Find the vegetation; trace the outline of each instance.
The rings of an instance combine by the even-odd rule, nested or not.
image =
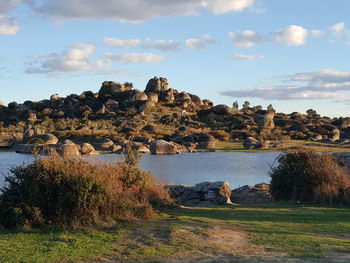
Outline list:
[[[61,228],[48,228],[29,230],[13,230],[0,232],[0,263],[15,263],[88,262],[114,262],[138,260],[152,260],[152,262],[162,262],[162,258],[175,258],[184,263],[187,257],[194,257],[216,258],[222,256],[226,256],[238,262],[260,262],[254,258],[263,259],[267,257],[267,262],[286,262],[288,257],[309,258],[320,258],[347,255],[350,251],[349,235],[350,231],[350,210],[345,208],[329,207],[301,206],[280,203],[266,206],[246,207],[223,207],[180,209],[171,210],[164,213],[152,220],[144,222],[124,223],[109,228],[97,227],[92,228],[88,227],[68,231]]]
[[[350,203],[349,197],[350,191],[350,177],[346,168],[339,165],[335,158],[329,154],[321,154],[308,150],[300,150],[281,154],[277,160],[278,164],[271,168],[270,174],[271,178],[271,193],[275,200],[298,201],[302,202],[325,203],[341,202]]]
[[[26,166],[17,167],[12,170],[13,175],[7,177],[8,186],[4,188],[0,198],[0,225],[5,228],[28,227],[34,227],[42,225],[64,225],[73,226],[112,223],[117,219],[123,219],[148,218],[154,214],[154,209],[170,204],[171,200],[163,188],[149,172],[145,172],[135,166],[134,156],[129,152],[125,162],[114,164],[101,163],[91,164],[78,159],[65,159],[55,156],[35,160],[35,162]]]

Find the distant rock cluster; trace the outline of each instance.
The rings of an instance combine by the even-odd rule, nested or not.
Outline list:
[[[28,144],[39,145],[47,134],[51,134],[57,137],[58,142],[49,145],[64,145],[64,141],[68,139],[81,146],[85,143],[89,143],[98,151],[120,152],[127,142],[141,152],[150,152],[154,154],[174,154],[182,152],[193,152],[197,150],[215,147],[218,141],[231,141],[238,140],[243,141],[245,149],[269,149],[276,146],[276,141],[286,139],[292,139],[325,142],[334,144],[343,143],[350,139],[350,118],[334,118],[322,117],[313,110],[309,109],[306,115],[296,112],[289,114],[277,112],[271,107],[264,111],[261,106],[252,107],[234,108],[222,104],[214,105],[210,100],[202,99],[196,95],[171,88],[168,79],[161,77],[154,77],[148,81],[146,87],[143,91],[134,88],[132,83],[124,83],[113,81],[104,81],[97,93],[86,91],[79,95],[73,94],[63,97],[58,94],[54,94],[48,99],[37,101],[26,101],[22,103],[12,102],[6,106],[0,102],[0,147],[14,147],[18,145]],[[108,148],[100,146],[110,144]]]
[[[221,205],[244,204],[262,204],[271,202],[272,198],[270,194],[270,185],[264,183],[253,186],[248,185],[232,190],[231,190],[228,182],[218,181],[216,182],[204,182],[194,185],[196,186],[176,185],[170,185],[166,186],[171,196],[176,200],[178,204],[186,206],[204,206]]]

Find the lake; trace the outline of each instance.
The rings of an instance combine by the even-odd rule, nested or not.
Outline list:
[[[249,184],[252,185],[264,182],[269,182],[268,172],[270,167],[274,162],[279,153],[266,152],[262,153],[226,152],[205,152],[203,153],[185,153],[177,155],[156,155],[144,154],[140,162],[140,167],[145,170],[152,171],[157,178],[170,184],[182,184],[193,185],[200,182],[207,181],[228,181],[232,189],[241,186]],[[32,162],[34,158],[30,155],[22,154],[18,154],[14,152],[0,152],[0,188],[4,183],[4,178],[3,174],[8,174],[11,167],[22,164]],[[122,157],[119,155],[107,154],[104,154],[92,157],[83,157],[84,159],[91,160],[101,159],[110,162],[119,161]]]

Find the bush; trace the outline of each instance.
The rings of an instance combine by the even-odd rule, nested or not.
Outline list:
[[[168,194],[149,172],[145,172],[140,169],[125,162],[115,164],[99,163],[94,165],[78,159],[65,159],[58,157],[36,159],[31,165],[17,167],[12,170],[13,175],[6,178],[8,186],[4,188],[0,198],[0,225],[6,228],[11,228],[28,226],[29,227],[45,224],[75,226],[84,225],[113,223],[117,219],[125,219],[148,218],[154,214],[154,208],[159,208],[171,204],[171,200]]]
[[[271,168],[270,172],[271,180],[271,194],[275,200],[290,200],[295,201],[321,203],[346,202],[348,197],[346,196],[350,188],[350,178],[348,172],[345,167],[340,166],[332,155],[328,154],[319,154],[315,152],[307,150],[300,150],[281,154],[277,159],[278,165]]]

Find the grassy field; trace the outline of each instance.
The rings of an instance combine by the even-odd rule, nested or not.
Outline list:
[[[270,149],[256,149],[248,150],[243,147],[243,141],[238,141],[234,142],[230,141],[222,142],[224,141],[218,141],[215,146],[203,151],[209,151],[236,152],[279,152],[297,148],[297,147],[301,147],[308,148],[314,150],[318,152],[350,152],[350,148],[349,145],[343,146],[345,145],[317,142],[298,140],[290,140],[288,141],[278,141],[278,147]]]
[[[240,262],[248,262],[254,258],[260,259],[264,262],[264,258],[271,262],[275,259],[292,258],[306,258],[309,263],[314,258],[350,256],[350,209],[341,207],[325,207],[297,206],[285,204],[273,204],[273,205],[249,207],[237,206],[202,208],[181,208],[168,211],[161,214],[155,219],[143,222],[121,223],[116,227],[96,228],[86,228],[78,230],[68,230],[51,228],[39,230],[0,231],[0,263],[25,263],[34,262],[38,263],[61,262],[125,262],[139,260],[150,262],[172,262],[162,260],[166,258],[175,258],[179,262],[192,262],[185,259],[192,258],[208,258],[227,257],[236,259]]]

